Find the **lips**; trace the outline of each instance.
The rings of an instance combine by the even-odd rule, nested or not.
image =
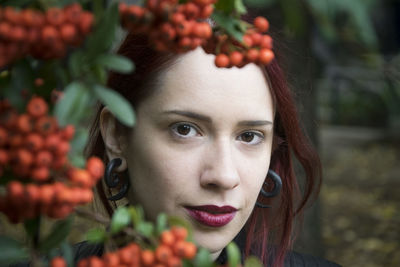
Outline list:
[[[221,227],[227,224],[232,221],[236,214],[237,210],[236,208],[229,206],[223,206],[221,207],[213,205],[205,205],[201,206],[187,206],[185,207],[191,217],[201,224],[212,227]]]

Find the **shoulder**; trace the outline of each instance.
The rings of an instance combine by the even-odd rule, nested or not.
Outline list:
[[[312,256],[307,254],[303,254],[292,251],[286,255],[285,262],[284,266],[287,267],[318,267],[339,267],[341,266],[333,262],[320,258]]]

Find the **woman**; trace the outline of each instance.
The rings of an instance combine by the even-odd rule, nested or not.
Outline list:
[[[200,48],[182,55],[160,53],[153,50],[144,38],[129,35],[118,52],[131,59],[136,65],[135,73],[129,75],[111,74],[108,86],[119,92],[131,102],[136,111],[137,121],[132,130],[118,122],[106,107],[100,106],[91,130],[91,142],[88,147],[88,154],[103,157],[106,163],[120,161],[114,169],[125,183],[130,182],[131,187],[119,203],[107,200],[114,192],[103,183],[98,184],[97,189],[103,205],[109,214],[122,201],[143,206],[146,215],[152,220],[161,212],[182,217],[192,224],[196,243],[208,249],[218,262],[224,262],[224,247],[235,238],[244,255],[255,254],[268,266],[312,266],[334,266],[328,262],[288,252],[292,244],[294,220],[300,215],[306,203],[320,185],[320,163],[316,154],[301,131],[292,97],[284,82],[283,75],[276,61],[265,67],[250,64],[242,68],[221,69],[214,66],[214,56],[208,55]],[[300,194],[291,159],[292,154],[299,160],[306,174],[304,194]],[[279,197],[269,198],[280,188],[279,179],[275,173],[280,176],[282,187]]]

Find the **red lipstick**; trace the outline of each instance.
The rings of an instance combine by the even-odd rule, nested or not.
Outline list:
[[[200,223],[207,226],[216,227],[221,227],[229,223],[234,217],[236,215],[237,209],[230,206],[223,206],[221,207],[213,205],[205,205],[201,206],[187,206],[185,207],[191,217]]]

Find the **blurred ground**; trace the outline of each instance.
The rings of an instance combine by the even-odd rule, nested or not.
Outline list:
[[[400,169],[400,146],[399,139],[387,139],[387,133],[379,130],[372,130],[364,128],[323,127],[320,131],[320,148],[324,171],[324,185],[320,196],[321,202],[322,234],[326,258],[331,259],[345,266],[355,266],[374,267],[383,266],[388,267],[400,266]]]

